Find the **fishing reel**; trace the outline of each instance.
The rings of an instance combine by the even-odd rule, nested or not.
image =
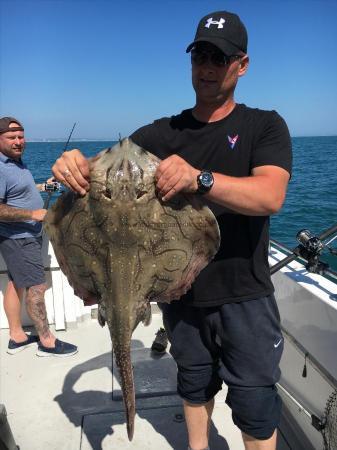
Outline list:
[[[303,229],[297,233],[296,238],[297,240],[309,253],[314,255],[319,254],[323,251],[324,247],[323,243],[318,237],[313,235],[309,230],[305,229]]]
[[[319,259],[322,252],[326,247],[332,254],[336,255],[337,253],[335,249],[331,249],[327,244],[333,241],[335,238],[331,239],[329,242],[325,243],[318,237],[314,235],[307,229],[303,229],[297,233],[296,238],[300,245],[298,248],[298,255],[306,259],[307,261],[306,268],[309,272],[321,274],[324,274],[327,269],[328,269],[329,265],[323,262]]]
[[[290,255],[273,265],[270,269],[271,276],[273,274],[292,261],[296,259],[296,257],[301,257],[307,261],[306,268],[309,272],[315,273],[323,275],[329,270],[329,265],[321,261],[320,260],[320,256],[323,250],[327,249],[333,256],[337,256],[337,248],[333,248],[328,245],[337,239],[337,223],[318,236],[313,235],[309,230],[305,229],[302,230],[297,233],[296,238],[300,244],[292,250]],[[328,242],[326,238],[330,238]]]
[[[61,190],[61,183],[55,181],[53,182],[45,182],[44,185],[44,191],[50,193],[56,192],[60,192]]]

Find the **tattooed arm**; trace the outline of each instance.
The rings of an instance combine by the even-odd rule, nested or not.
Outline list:
[[[39,222],[43,221],[47,211],[46,209],[31,210],[11,207],[5,204],[0,203],[0,221],[5,222],[19,222],[23,221],[32,220]]]

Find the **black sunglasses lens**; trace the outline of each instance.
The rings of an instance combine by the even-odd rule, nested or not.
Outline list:
[[[211,54],[211,62],[215,65],[220,67],[223,66],[227,65],[229,61],[229,58],[224,54],[220,52],[216,52],[216,53]]]
[[[203,52],[196,50],[192,50],[191,54],[191,58],[193,62],[197,65],[201,65],[205,63],[207,61],[208,57],[208,55],[204,52]]]
[[[191,51],[191,58],[193,62],[197,65],[201,65],[206,63],[206,62],[210,60],[212,64],[219,67],[227,65],[229,61],[229,59],[226,55],[221,52],[211,52],[201,51],[196,49]]]

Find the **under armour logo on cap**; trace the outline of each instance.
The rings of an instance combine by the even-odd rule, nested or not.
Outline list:
[[[223,28],[223,24],[225,23],[225,19],[221,18],[220,19],[219,21],[213,20],[212,16],[210,19],[209,17],[205,26],[206,28],[210,28],[211,25],[218,25],[217,28]]]
[[[228,56],[247,54],[247,48],[248,38],[246,29],[244,25],[241,21],[238,15],[225,11],[216,11],[208,14],[200,20],[195,36],[194,41],[187,47],[186,52],[190,52],[195,45],[200,42],[207,42],[215,46]]]

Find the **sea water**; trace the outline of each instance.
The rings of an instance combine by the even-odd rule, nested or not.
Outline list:
[[[293,151],[293,170],[285,202],[282,210],[271,218],[271,238],[291,248],[297,246],[296,235],[301,229],[307,229],[315,235],[319,235],[328,228],[337,223],[337,136],[329,137],[292,137]],[[42,182],[51,176],[51,167],[63,150],[66,143],[58,142],[29,142],[26,147],[24,160],[32,172],[36,182]],[[85,141],[75,142],[69,143],[69,148],[78,148],[88,157],[93,156],[101,150],[116,144],[112,141]],[[334,270],[337,270],[337,256],[330,255],[328,251],[325,251],[322,259],[328,262]],[[332,243],[337,249],[337,239]],[[58,196],[53,194],[52,201]]]

